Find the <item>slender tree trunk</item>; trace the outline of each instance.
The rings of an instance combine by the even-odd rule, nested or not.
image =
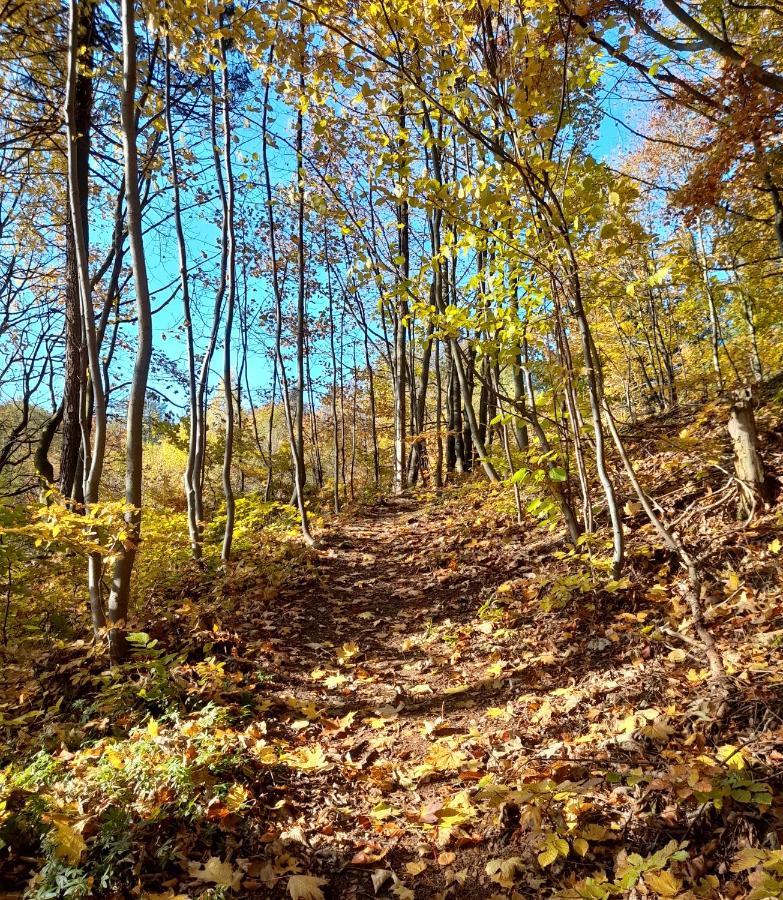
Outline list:
[[[269,502],[271,496],[271,492],[273,475],[273,429],[275,406],[277,381],[278,375],[278,357],[276,353],[274,360],[273,367],[273,378],[268,430],[267,446],[268,468],[264,496],[265,502]]]
[[[198,399],[196,381],[195,356],[186,245],[181,213],[179,170],[175,146],[172,118],[170,42],[167,36],[165,46],[165,115],[172,186],[173,216],[178,249],[180,281],[186,344],[189,414],[189,430],[187,460],[183,476],[191,554],[196,561],[201,560],[201,524],[198,517],[196,456],[198,447]]]
[[[454,338],[449,338],[451,344],[452,358],[462,396],[463,411],[467,421],[468,430],[472,443],[472,447],[475,451],[490,482],[499,483],[500,479],[487,453],[481,437],[472,401],[472,393],[465,370],[458,341]]]
[[[324,250],[327,274],[327,288],[329,308],[329,329],[332,377],[331,402],[333,445],[333,500],[335,513],[340,513],[339,426],[337,410],[337,361],[335,343],[334,303],[328,242],[325,230],[324,235]]]
[[[581,295],[581,286],[575,270],[572,275],[574,310],[580,334],[588,385],[588,393],[591,410],[594,434],[596,467],[606,500],[613,533],[613,547],[612,570],[615,579],[620,577],[624,561],[624,535],[614,487],[606,465],[605,448],[601,407],[600,374],[598,370],[599,365]]]
[[[67,205],[66,236],[65,306],[65,362],[59,471],[59,488],[64,497],[70,498],[73,490],[81,447],[80,400],[86,382],[84,342],[82,338],[82,324],[79,276],[70,201]],[[81,215],[83,220],[87,220],[87,210],[83,208]],[[83,239],[88,245],[88,235]],[[79,191],[83,189],[80,182]]]
[[[310,362],[311,353],[309,332],[305,332],[305,340],[306,383],[307,387],[308,407],[310,422],[311,440],[313,448],[313,468],[314,482],[319,489],[323,487],[324,483],[323,465],[322,464],[315,399],[315,395]]]
[[[373,464],[373,476],[375,488],[379,487],[381,474],[377,427],[376,398],[375,394],[374,375],[370,357],[368,336],[366,326],[363,331],[365,363],[368,374],[368,386],[370,409],[370,420],[372,444]]]
[[[447,430],[445,451],[447,480],[458,470],[457,437],[458,428],[462,428],[457,421],[458,402],[455,395],[458,390],[455,370],[452,358],[450,341],[444,343],[447,368],[446,377],[446,396]]]
[[[272,284],[275,301],[275,319],[276,323],[275,348],[278,364],[281,387],[282,402],[292,460],[295,498],[298,508],[303,539],[312,546],[315,542],[310,529],[307,511],[304,500],[304,488],[299,479],[299,454],[294,420],[291,409],[289,385],[282,348],[283,299],[277,258],[276,231],[272,198],[272,190],[268,151],[269,139],[268,135],[269,91],[269,82],[265,86],[265,98],[262,117],[262,159],[266,197],[267,217],[272,268]],[[273,59],[274,46],[269,53],[270,65]]]
[[[77,151],[78,126],[76,108],[77,62],[81,44],[79,24],[79,0],[69,0],[68,60],[64,108],[67,131],[68,194],[80,299],[81,331],[85,346],[92,404],[92,423],[88,417],[87,389],[82,389],[80,398],[81,468],[84,502],[88,509],[98,501],[105,454],[106,436],[106,405],[88,265],[89,254],[85,213],[87,206],[80,185],[80,169]],[[102,569],[102,554],[92,552],[88,559],[88,586],[92,624],[96,636],[101,634],[106,624],[101,585]]]
[[[194,465],[193,486],[195,498],[196,517],[200,527],[204,520],[203,491],[204,487],[207,438],[207,398],[212,360],[217,346],[222,311],[228,277],[228,219],[225,213],[227,206],[225,185],[219,151],[217,116],[217,101],[215,85],[214,72],[210,70],[210,131],[215,179],[223,213],[221,227],[221,259],[218,285],[215,295],[210,333],[207,346],[202,357],[197,384],[197,407],[196,446],[194,454]]]
[[[529,422],[540,447],[544,454],[551,454],[552,448],[539,420],[531,372],[527,366],[523,370],[527,394]],[[547,479],[548,488],[558,504],[569,534],[571,542],[575,545],[581,533],[576,517],[560,482],[551,479]]]
[[[408,306],[405,294],[407,290],[410,273],[409,222],[409,209],[407,200],[403,199],[397,205],[397,253],[398,257],[397,278],[397,296],[394,320],[395,372],[394,393],[395,397],[393,486],[395,494],[403,492],[407,486],[406,467],[406,432],[407,426],[406,393],[407,389],[406,380],[407,363],[406,358],[406,347]],[[400,133],[404,133],[406,128],[406,112],[404,102],[400,97],[399,102],[398,122]],[[399,188],[404,194],[405,186],[401,175],[399,184]],[[401,143],[398,151],[402,160],[404,150]]]
[[[574,454],[582,499],[582,513],[584,529],[590,534],[593,530],[593,511],[590,493],[590,483],[585,459],[581,428],[574,379],[574,371],[573,358],[567,335],[564,328],[559,303],[556,307],[558,342],[566,373],[565,385],[564,390],[574,448]]]
[[[305,370],[304,364],[306,317],[306,302],[304,232],[305,207],[304,186],[305,176],[303,150],[304,126],[303,113],[300,105],[297,112],[295,145],[296,149],[297,177],[297,260],[298,274],[296,336],[296,359],[297,385],[295,409],[296,465],[298,469],[296,482],[298,490],[304,490],[306,479],[303,424],[304,420]],[[304,96],[304,58],[300,61],[299,84],[300,94]],[[304,24],[300,16],[300,38],[304,47]],[[300,505],[305,504],[302,496],[299,500]]]
[[[720,342],[720,328],[712,283],[709,271],[709,266],[703,234],[703,228],[699,217],[697,221],[697,232],[699,240],[700,265],[701,265],[709,316],[712,360],[712,366],[718,382],[719,392],[723,393],[725,387],[720,362],[719,352]]]
[[[62,420],[64,405],[62,401],[59,406],[50,417],[42,430],[36,445],[34,456],[34,467],[39,481],[42,497],[47,493],[54,482],[54,468],[49,458],[49,454],[53,440]]]
[[[223,158],[225,183],[224,202],[224,217],[227,224],[226,307],[224,338],[223,380],[226,411],[226,428],[222,478],[226,510],[226,519],[220,559],[225,563],[230,560],[232,547],[235,517],[235,501],[232,480],[232,465],[234,445],[234,401],[232,389],[232,335],[236,296],[236,248],[234,178],[233,180],[228,65],[225,43],[221,40],[222,89],[223,113]]]
[[[751,296],[743,289],[738,285],[740,292],[744,316],[748,330],[751,348],[750,359],[750,366],[754,381],[759,384],[762,381],[764,376],[762,363],[759,350],[755,311],[753,300]]]
[[[128,507],[125,516],[127,532],[124,540],[117,546],[107,607],[110,651],[113,661],[123,661],[127,652],[125,633],[132,570],[140,538],[142,493],[143,420],[146,389],[152,352],[152,317],[142,233],[141,205],[138,187],[138,172],[136,122],[136,76],[137,68],[134,0],[121,0],[123,64],[123,82],[120,105],[126,190],[126,200],[129,242],[136,298],[137,334],[136,355],[128,405],[126,448],[125,500]]]
[[[440,341],[437,337],[435,340],[435,370],[436,392],[436,461],[434,481],[437,489],[443,488],[443,467],[444,451],[442,435],[443,418],[442,415],[442,390],[441,367]]]
[[[433,341],[434,323],[429,320],[424,343],[418,385],[415,384],[415,379],[411,378],[413,399],[413,433],[414,437],[408,462],[408,481],[412,484],[416,483],[420,467],[426,456],[426,443],[423,438],[423,433],[425,429],[426,403],[431,364]]]
[[[356,343],[354,342],[352,347],[353,353],[353,370],[352,403],[351,439],[350,476],[350,493],[351,501],[355,500],[355,477],[356,455],[357,433],[357,404],[358,372],[356,362]]]
[[[87,361],[80,309],[79,266],[69,192],[66,209],[65,323],[66,327],[65,367],[59,480],[61,492],[66,498],[72,496],[81,446],[80,404],[81,395],[86,389]],[[84,247],[89,248],[89,169],[93,96],[92,77],[84,71],[92,68],[94,37],[94,5],[76,1],[74,12],[79,45],[83,49],[73,75],[73,135],[74,175],[78,188]],[[76,494],[81,495],[81,487]]]

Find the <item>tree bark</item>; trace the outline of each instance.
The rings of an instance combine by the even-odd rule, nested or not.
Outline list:
[[[67,133],[68,192],[80,302],[81,333],[85,342],[92,410],[92,424],[88,415],[87,388],[81,391],[79,414],[81,441],[81,464],[84,502],[87,509],[97,502],[104,463],[106,440],[106,403],[92,298],[89,271],[89,252],[85,217],[86,201],[83,196],[79,160],[77,153],[78,124],[76,110],[77,63],[80,44],[79,23],[79,0],[69,0],[69,27],[67,73],[64,108]],[[106,623],[101,587],[102,557],[100,553],[91,553],[88,559],[88,586],[92,625],[97,638],[102,632]],[[92,531],[89,537],[96,538]]]
[[[165,116],[172,187],[173,216],[178,249],[180,281],[186,344],[189,414],[189,434],[186,466],[183,476],[191,554],[196,562],[201,559],[201,523],[199,519],[198,502],[199,488],[197,482],[200,477],[196,467],[197,462],[199,417],[195,362],[195,355],[186,245],[181,213],[180,186],[178,162],[175,147],[172,117],[170,42],[167,36],[165,47]]]
[[[748,519],[753,516],[759,500],[766,505],[772,501],[772,491],[766,476],[758,445],[758,438],[750,388],[746,388],[734,392],[734,401],[731,407],[728,428],[733,447],[735,472],[739,483],[738,517]]]
[[[64,497],[70,498],[73,490],[79,459],[81,440],[80,398],[86,386],[86,352],[82,326],[78,263],[70,196],[70,191],[66,206],[65,329],[65,363],[59,472],[59,486]],[[73,137],[74,175],[78,188],[83,245],[89,248],[89,168],[93,96],[92,79],[82,69],[92,69],[94,37],[94,7],[92,3],[75,2],[76,26],[79,46],[84,48],[73,76]]]
[[[127,534],[115,549],[115,559],[107,608],[110,652],[114,662],[121,662],[127,654],[125,628],[128,612],[131,574],[140,538],[142,495],[143,420],[146,390],[152,352],[152,316],[143,239],[143,229],[138,182],[136,95],[137,68],[134,0],[121,0],[123,79],[120,103],[129,244],[136,297],[137,339],[136,354],[128,406],[126,439],[125,516]]]
[[[226,427],[222,479],[226,510],[226,519],[220,559],[225,563],[231,558],[235,516],[235,501],[232,480],[232,468],[234,437],[234,401],[232,389],[232,335],[236,296],[236,238],[234,209],[235,205],[231,137],[229,78],[225,42],[221,40],[222,87],[223,115],[223,145],[225,189],[223,196],[227,240],[226,285],[226,313],[224,335],[223,381],[226,410]]]

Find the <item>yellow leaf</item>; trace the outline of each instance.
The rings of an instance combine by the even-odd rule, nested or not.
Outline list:
[[[373,808],[370,812],[370,817],[380,820],[398,815],[399,814],[399,810],[395,808],[389,803],[381,799]]]
[[[324,900],[324,895],[321,887],[327,884],[327,879],[317,877],[308,875],[291,875],[288,880],[288,892],[292,900]]]
[[[675,897],[680,891],[681,885],[681,881],[669,871],[662,871],[660,872],[649,872],[644,875],[645,884],[654,891],[661,897]]]
[[[242,808],[249,800],[249,795],[247,789],[243,786],[239,784],[233,784],[229,789],[226,796],[225,803],[227,809],[232,812],[236,812]]]
[[[305,747],[288,755],[285,760],[288,765],[294,768],[302,770],[322,770],[330,767],[331,765],[328,761],[322,746],[317,744],[312,747]]]
[[[586,839],[580,837],[573,840],[573,848],[576,853],[581,856],[584,857],[587,853],[589,849],[589,845]]]
[[[516,873],[524,868],[524,864],[520,857],[516,856],[508,859],[494,859],[489,861],[486,865],[486,872],[490,879],[501,886],[507,888],[512,888],[515,880]]]
[[[197,862],[188,863],[189,874],[195,879],[238,890],[242,879],[242,872],[227,862],[222,862],[219,857],[210,857],[208,861],[202,866]]]
[[[109,746],[104,752],[104,757],[111,767],[115,769],[123,769],[125,765],[124,757],[115,749]]]
[[[419,859],[418,861],[408,862],[405,867],[407,872],[412,876],[417,876],[427,869],[427,862]]]
[[[557,859],[558,855],[557,849],[552,846],[548,847],[537,855],[538,861],[542,868],[545,868],[551,864]]]
[[[738,873],[755,867],[766,857],[767,853],[762,849],[747,847],[740,851],[735,855],[731,864],[730,868],[733,873]]]
[[[273,746],[269,745],[260,746],[257,744],[254,748],[254,752],[258,760],[265,765],[275,765],[281,760],[276,750]]]
[[[684,661],[686,658],[686,654],[684,650],[680,648],[676,648],[671,651],[667,656],[670,661],[678,663]]]
[[[726,744],[718,748],[717,754],[717,758],[731,768],[738,770],[742,770],[746,768],[746,760],[741,749],[730,744]]]
[[[87,846],[81,834],[65,820],[55,818],[52,822],[55,831],[51,835],[57,857],[73,866],[77,866]]]
[[[771,553],[775,555],[779,554],[781,549],[783,546],[781,543],[780,539],[776,538],[768,544],[768,548]]]
[[[353,642],[345,642],[337,652],[337,659],[341,662],[345,662],[359,654],[360,649],[357,643]]]
[[[148,721],[147,729],[148,735],[152,738],[157,738],[159,734],[159,726],[157,722],[152,718]]]

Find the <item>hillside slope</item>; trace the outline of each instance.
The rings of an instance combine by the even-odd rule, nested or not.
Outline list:
[[[730,674],[731,696],[717,717],[701,646],[686,617],[684,577],[633,505],[626,507],[628,559],[623,581],[610,582],[602,565],[606,533],[574,552],[565,551],[560,535],[529,518],[517,525],[509,493],[474,481],[446,491],[383,499],[325,523],[314,552],[283,542],[276,560],[251,556],[214,581],[194,571],[155,608],[154,626],[138,638],[133,663],[112,676],[102,655],[81,641],[59,639],[34,649],[5,647],[3,811],[0,820],[2,880],[20,895],[29,877],[32,897],[405,897],[783,897],[781,774],[783,770],[783,698],[780,512],[760,510],[751,523],[736,522],[722,404],[643,423],[630,438],[642,478],[703,566],[707,618]],[[783,474],[783,420],[773,384],[758,415],[766,464],[772,473]]]

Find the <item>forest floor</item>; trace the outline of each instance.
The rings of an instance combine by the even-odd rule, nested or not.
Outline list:
[[[7,652],[0,754],[16,763],[6,768],[0,851],[0,880],[19,897],[33,872],[31,896],[242,897],[342,898],[677,897],[783,897],[783,695],[780,515],[772,509],[745,526],[731,516],[723,477],[690,458],[718,432],[710,410],[694,419],[654,422],[646,432],[643,474],[700,547],[711,572],[704,604],[731,678],[732,696],[718,719],[703,655],[686,619],[683,576],[632,507],[626,509],[629,543],[626,578],[612,583],[602,565],[607,534],[599,533],[592,548],[569,553],[558,533],[531,520],[517,525],[508,496],[479,484],[376,501],[323,523],[315,551],[288,542],[276,559],[276,577],[258,577],[263,560],[247,559],[208,584],[195,571],[154,607],[154,617],[121,679],[82,641],[55,640],[24,663]],[[779,409],[761,418],[770,463],[778,466],[783,446]]]

